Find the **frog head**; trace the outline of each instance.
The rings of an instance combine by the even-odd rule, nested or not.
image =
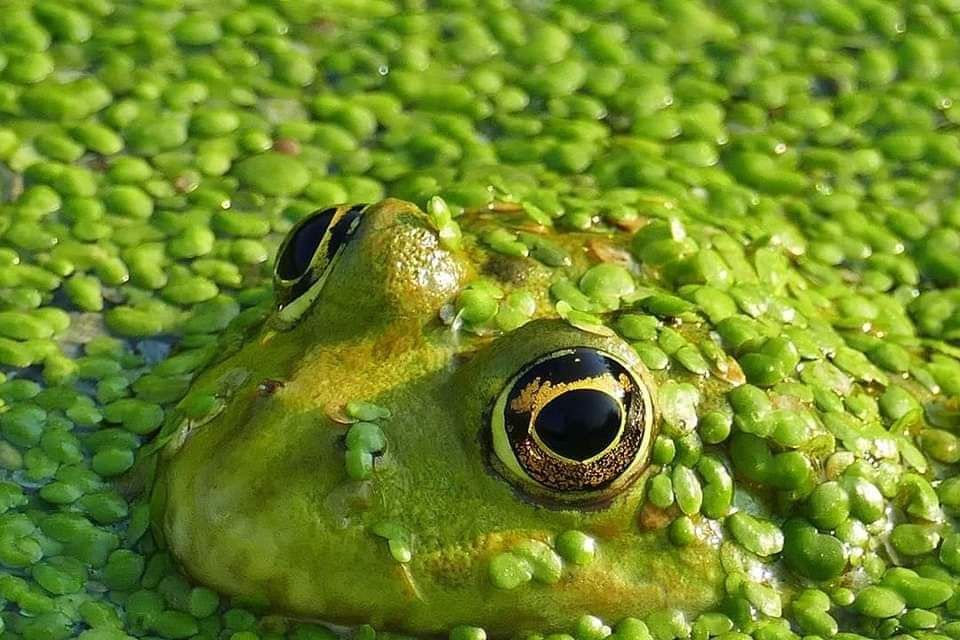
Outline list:
[[[690,521],[697,532],[685,546],[672,545],[667,525],[674,517],[648,504],[644,495],[656,470],[650,454],[662,422],[657,390],[668,378],[650,373],[629,343],[612,332],[559,318],[548,294],[552,270],[531,259],[506,260],[473,244],[444,242],[434,219],[407,202],[389,200],[366,207],[344,206],[316,213],[294,227],[280,247],[275,268],[276,301],[267,319],[240,340],[234,340],[195,382],[184,404],[205,397],[214,408],[199,417],[181,406],[160,436],[153,504],[155,532],[186,572],[197,581],[288,615],[416,633],[439,633],[459,625],[477,625],[498,636],[519,631],[567,628],[584,612],[616,620],[669,606],[696,613],[716,604],[722,592],[719,525],[703,517]],[[519,300],[530,319],[507,331],[464,332],[462,303],[481,277],[507,299]],[[586,264],[590,258],[574,253],[571,259]]]

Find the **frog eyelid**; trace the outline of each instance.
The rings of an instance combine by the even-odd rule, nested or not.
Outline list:
[[[318,211],[300,220],[289,232],[279,247],[274,267],[274,287],[277,305],[282,312],[292,306],[303,307],[298,301],[306,297],[314,299],[326,278],[331,266],[359,225],[361,215],[368,205],[342,205]],[[309,259],[298,275],[292,275],[291,254],[301,248],[295,244],[304,239],[303,233],[308,243],[316,241]],[[319,231],[309,229],[322,217],[330,218]]]
[[[281,325],[288,328],[294,324],[312,305],[322,290],[331,269],[325,269],[321,273],[318,279],[314,282],[305,290],[287,304],[280,306],[277,314],[277,318]],[[338,251],[331,263],[334,263],[340,252]]]

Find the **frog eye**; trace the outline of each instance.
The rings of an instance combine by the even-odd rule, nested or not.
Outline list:
[[[555,351],[527,365],[504,387],[492,410],[491,425],[494,452],[512,481],[569,498],[586,498],[624,486],[644,468],[651,438],[652,406],[648,387],[625,364],[610,354],[591,348],[580,347]]]
[[[300,296],[323,276],[328,266],[356,229],[360,216],[367,205],[331,207],[313,213],[298,222],[290,231],[279,248],[274,268],[274,283],[278,301],[281,307]]]

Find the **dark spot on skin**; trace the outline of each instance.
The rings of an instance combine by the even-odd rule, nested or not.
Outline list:
[[[272,395],[278,391],[281,388],[285,386],[285,382],[275,379],[265,379],[257,385],[257,395],[261,397],[267,397]]]
[[[477,351],[471,351],[469,352],[463,352],[454,354],[451,358],[451,368],[458,368],[463,366],[472,360],[476,355]]]
[[[531,264],[529,259],[497,254],[493,254],[483,267],[483,272],[493,277],[499,281],[505,283],[517,285],[521,285],[526,282],[531,273]]]

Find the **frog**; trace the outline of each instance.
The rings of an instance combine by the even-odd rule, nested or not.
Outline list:
[[[834,606],[867,608],[852,595],[900,522],[950,535],[936,491],[945,468],[924,449],[914,397],[936,403],[938,396],[915,375],[884,373],[873,341],[846,339],[815,315],[824,305],[776,252],[763,243],[731,242],[716,229],[694,240],[676,217],[648,217],[598,231],[553,230],[510,204],[453,215],[437,198],[425,206],[388,198],[374,204],[333,206],[305,216],[285,235],[273,266],[274,294],[259,320],[227,332],[145,456],[153,465],[150,500],[154,536],[192,581],[289,618],[426,636],[475,627],[494,638],[570,630],[587,616],[610,622],[645,619],[658,637],[672,637],[671,626],[719,610],[742,626],[795,610],[806,634],[837,632],[823,593],[837,594]],[[752,285],[728,291],[733,273],[751,274]],[[906,568],[892,583],[925,579]],[[763,323],[766,312],[780,316],[777,325]],[[694,243],[714,248],[697,253],[686,250]]]

